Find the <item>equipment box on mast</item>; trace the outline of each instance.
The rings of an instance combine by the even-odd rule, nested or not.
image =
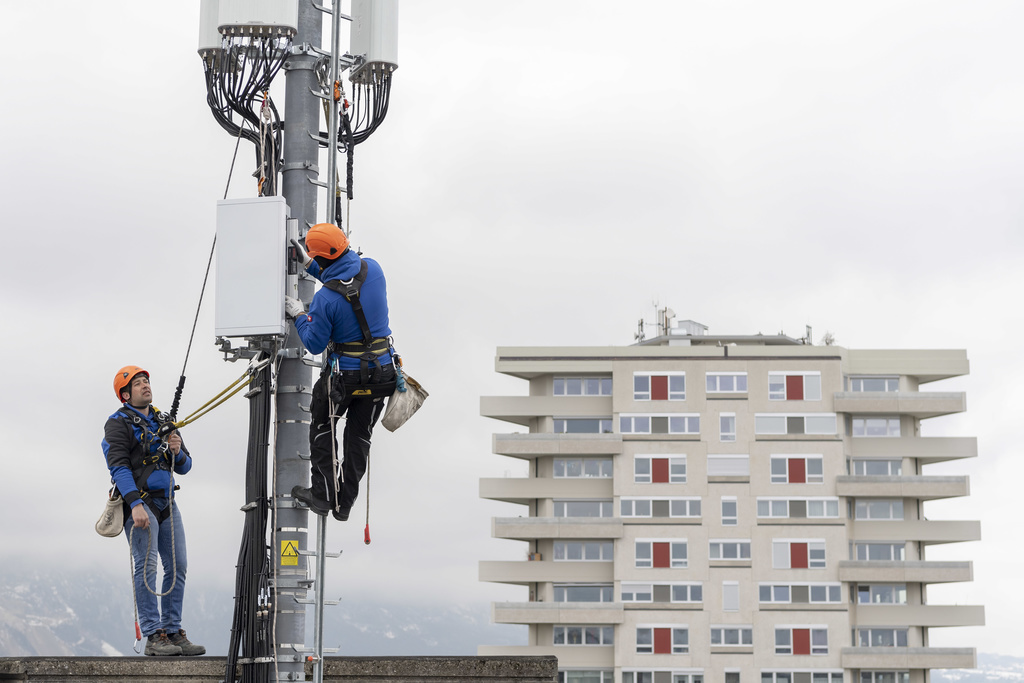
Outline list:
[[[264,335],[285,335],[288,327],[284,317],[285,278],[287,253],[286,230],[289,213],[285,198],[278,196],[217,201],[215,332],[216,336],[233,337]]]

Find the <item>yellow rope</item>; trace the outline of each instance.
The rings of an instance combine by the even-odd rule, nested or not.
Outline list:
[[[181,420],[174,423],[175,428],[180,428],[189,424],[197,420],[217,407],[225,402],[244,388],[249,385],[255,372],[263,367],[268,360],[255,366],[251,366],[237,379],[226,388],[196,410],[192,413]]]

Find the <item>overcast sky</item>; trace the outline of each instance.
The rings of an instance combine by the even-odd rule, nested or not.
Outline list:
[[[401,7],[399,59],[387,121],[357,152],[352,240],[386,269],[395,339],[408,369],[432,394],[423,411],[397,433],[376,433],[371,479],[373,545],[363,546],[361,520],[331,527],[331,544],[346,551],[332,571],[332,591],[348,599],[482,602],[525,598],[525,590],[477,582],[478,559],[522,559],[526,545],[490,539],[490,517],[522,514],[522,508],[478,499],[478,478],[523,474],[522,464],[490,453],[490,434],[515,428],[479,416],[479,395],[526,394],[526,384],[493,373],[496,346],[630,344],[638,318],[652,319],[655,301],[722,334],[832,332],[840,345],[856,348],[965,348],[972,375],[925,388],[968,391],[969,413],[928,421],[924,435],[977,435],[980,458],[933,466],[929,474],[970,474],[971,498],[926,504],[929,518],[982,519],[983,542],[929,547],[929,559],[974,559],[975,583],[929,587],[929,601],[986,605],[986,628],[931,630],[931,643],[1023,656],[1020,512],[1011,506],[1024,475],[1015,429],[1023,404],[1024,354],[1019,353],[1024,161],[1023,4],[1012,2],[507,2],[407,0]],[[108,479],[99,445],[104,419],[117,408],[110,382],[119,366],[135,363],[151,370],[157,405],[168,408],[181,367],[234,143],[209,114],[197,44],[199,1],[157,4],[131,1],[26,3],[1,0],[9,64],[0,71],[2,265],[0,411],[4,472],[0,502],[4,562],[62,563],[88,571],[126,571],[125,541],[98,538],[92,529]],[[183,433],[196,462],[178,494],[189,540],[189,581],[217,581],[230,591],[241,530],[247,407],[238,397]],[[237,377],[244,368],[223,362],[213,345],[212,296],[208,291],[191,357],[182,411],[189,412]],[[252,148],[243,143],[229,196],[254,197]]]

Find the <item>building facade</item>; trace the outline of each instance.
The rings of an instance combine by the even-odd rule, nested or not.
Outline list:
[[[480,480],[481,497],[524,505],[522,516],[492,519],[492,536],[527,543],[522,561],[481,561],[480,580],[526,586],[528,601],[493,603],[494,622],[529,625],[526,647],[480,647],[479,654],[555,654],[561,682],[586,683],[926,683],[929,669],[973,667],[974,649],[930,647],[931,627],[983,625],[983,607],[928,604],[929,584],[972,580],[972,562],[929,561],[928,545],[980,540],[979,522],[928,520],[922,512],[925,501],[970,494],[966,476],[928,476],[927,464],[977,456],[974,437],[921,437],[920,421],[966,410],[964,393],[920,391],[920,385],[968,373],[966,352],[954,350],[859,350],[813,345],[785,336],[711,336],[702,325],[685,321],[664,336],[629,347],[534,347],[497,349],[496,371],[528,381],[528,396],[481,398],[481,414],[516,425],[519,433],[494,434],[493,453],[528,461],[529,477]]]

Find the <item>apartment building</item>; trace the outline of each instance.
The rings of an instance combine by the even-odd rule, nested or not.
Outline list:
[[[974,437],[921,437],[921,421],[966,410],[963,392],[921,391],[923,385],[968,373],[968,359],[962,350],[859,350],[809,344],[784,335],[714,336],[701,324],[685,320],[660,337],[625,347],[499,347],[495,370],[528,382],[528,395],[481,398],[482,415],[512,424],[493,438],[493,452],[528,462],[529,476],[480,480],[480,497],[523,505],[521,516],[492,519],[492,536],[525,542],[522,561],[481,561],[479,580],[525,586],[522,602],[493,603],[494,622],[529,625],[526,647],[479,647],[479,654],[557,655],[562,683],[926,683],[929,669],[974,667],[975,649],[929,646],[930,628],[984,624],[983,606],[930,605],[926,595],[930,584],[973,580],[971,561],[929,561],[929,545],[980,540],[979,522],[927,519],[925,502],[970,494],[967,476],[929,476],[927,465],[977,456]]]

